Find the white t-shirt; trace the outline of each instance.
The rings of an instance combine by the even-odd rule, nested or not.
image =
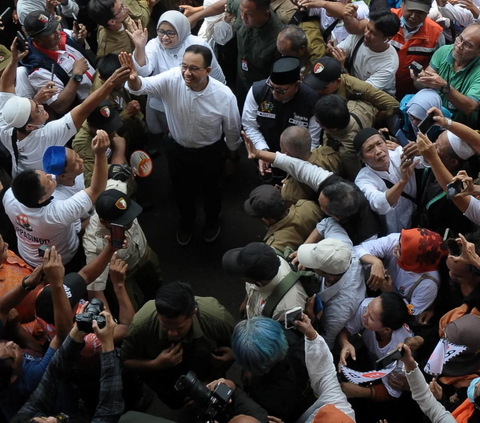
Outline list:
[[[38,255],[38,249],[41,245],[54,246],[61,255],[63,265],[69,263],[74,256],[79,246],[79,240],[74,226],[75,221],[90,210],[93,205],[91,199],[85,191],[81,191],[65,201],[53,201],[46,206],[37,208],[29,208],[18,201],[13,194],[12,189],[8,189],[5,194],[3,200],[5,211],[16,230],[19,253],[26,262],[33,266],[37,266],[44,262]]]
[[[367,47],[362,43],[355,56],[352,68],[352,75],[370,84],[376,88],[384,91],[394,96],[395,94],[395,75],[399,65],[398,55],[394,47],[390,45],[386,51],[379,53],[374,52]],[[348,59],[352,53],[357,43],[363,35],[349,35],[338,47],[346,50]]]
[[[6,125],[1,112],[6,102],[15,95],[9,93],[0,93],[0,140],[8,150],[12,157],[12,176],[15,176],[22,171],[28,169],[43,170],[43,156],[46,149],[50,146],[64,146],[77,132],[70,112],[60,119],[47,123],[44,127],[33,131],[25,138],[17,141],[17,146],[19,155],[18,166],[15,160],[14,151],[12,145],[12,136],[13,128]]]
[[[413,337],[413,333],[407,324],[405,324],[400,328],[392,332],[391,340],[387,345],[380,347],[376,338],[375,332],[365,329],[362,335],[362,340],[369,353],[373,362],[385,356],[396,348],[400,342],[404,342],[406,338]],[[349,320],[346,326],[346,328],[350,334],[358,334],[363,327],[363,316],[367,308],[367,307],[374,298],[366,298],[360,305],[354,317]],[[388,376],[384,376],[382,381],[390,395],[397,398],[402,394],[402,391],[398,391],[389,386],[388,381]],[[394,371],[403,374],[402,368],[403,364],[399,361]],[[364,369],[368,371],[372,369]]]
[[[66,200],[70,198],[77,193],[85,189],[84,174],[82,173],[76,177],[73,186],[67,186],[57,183],[57,187],[54,192],[53,195],[54,198],[53,201],[62,201]],[[75,222],[75,229],[78,234],[81,230],[81,222],[89,218],[91,214],[87,213]]]
[[[35,90],[32,86],[28,78],[27,68],[22,66],[18,66],[16,71],[16,75],[15,92],[17,96],[27,98],[34,98],[36,94]]]

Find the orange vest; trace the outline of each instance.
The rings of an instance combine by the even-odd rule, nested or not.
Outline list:
[[[416,92],[410,73],[409,66],[414,60],[426,69],[434,52],[439,37],[442,32],[442,27],[427,17],[419,30],[406,41],[405,40],[402,27],[400,27],[398,32],[392,39],[390,43],[397,51],[399,58],[399,67],[396,74],[396,98],[401,99],[404,95]],[[397,15],[400,19],[402,15],[401,9],[391,9],[392,12]]]

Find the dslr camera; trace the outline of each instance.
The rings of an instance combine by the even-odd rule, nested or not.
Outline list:
[[[233,394],[233,390],[223,383],[219,383],[213,392],[200,382],[194,372],[189,371],[187,375],[182,375],[175,384],[175,389],[180,392],[184,392],[189,397],[193,399],[196,403],[200,405],[202,410],[198,417],[199,421],[204,422],[213,422],[217,413],[222,412],[226,407]]]
[[[76,314],[75,319],[76,323],[79,330],[86,333],[93,333],[94,331],[92,325],[93,321],[96,320],[99,328],[101,329],[105,327],[106,323],[105,317],[99,314],[104,310],[104,305],[102,301],[98,299],[93,298],[89,303],[82,314]]]

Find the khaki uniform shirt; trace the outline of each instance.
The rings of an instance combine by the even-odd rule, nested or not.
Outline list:
[[[271,226],[264,238],[264,242],[271,247],[283,252],[287,246],[295,250],[304,243],[322,217],[320,208],[317,202],[304,200],[300,200],[290,207],[287,215],[285,218]]]
[[[247,304],[246,308],[248,319],[261,315],[266,302],[278,284],[292,271],[288,263],[284,260],[280,258],[280,265],[278,273],[267,286],[259,287],[251,283],[246,283],[247,300]],[[299,306],[304,309],[308,297],[300,281],[297,281],[295,284],[280,301],[273,312],[272,319],[281,322],[285,321],[285,312],[290,310],[295,307]]]
[[[288,24],[298,8],[289,0],[276,0],[270,3],[270,8],[275,12],[278,17],[284,24]]]
[[[302,63],[301,73],[304,77],[311,73],[314,64],[316,60],[324,56],[326,49],[325,42],[321,33],[320,22],[317,18],[316,20],[312,20],[300,23],[299,27],[304,30],[308,40],[308,59],[303,62]]]
[[[231,315],[215,298],[207,297],[195,297],[198,309],[193,318],[191,329],[181,341],[183,349],[183,357],[180,366],[196,372],[198,377],[203,377],[197,372],[209,365],[211,359],[210,354],[218,347],[231,345],[231,338],[235,324],[235,320]],[[155,358],[163,351],[171,347],[172,343],[168,338],[168,334],[161,326],[155,306],[155,300],[150,300],[136,314],[123,341],[120,355],[122,360],[138,359],[151,360]],[[158,376],[158,371],[151,375],[144,375],[147,379],[151,378],[153,383],[162,383]],[[169,372],[171,368],[164,371]]]
[[[84,162],[84,173],[85,187],[89,187],[91,183],[94,165],[94,155],[93,151],[91,147],[92,137],[88,131],[88,123],[85,121],[82,126],[73,140],[72,145],[73,150],[78,153],[80,157]]]
[[[312,151],[307,161],[310,163],[332,172],[343,177],[344,172],[344,168],[342,160],[339,154],[333,148],[326,146],[319,146]],[[289,174],[283,182],[282,191],[281,190],[282,196],[287,206],[297,203],[297,201],[303,199],[318,202],[318,196],[317,192],[307,185],[300,182],[290,175]]]
[[[103,226],[100,222],[99,215],[95,212],[90,219],[88,224],[85,229],[85,233],[83,237],[83,246],[87,263],[89,263],[100,255],[106,246],[107,242],[104,237],[110,234],[110,230]],[[128,273],[132,272],[136,270],[135,268],[146,251],[147,245],[147,241],[138,220],[134,219],[132,226],[126,233],[128,234],[128,244],[126,249],[121,249],[117,251],[118,258],[124,260],[128,265]],[[105,289],[109,272],[109,263],[100,276],[86,288],[89,290],[96,291],[102,291]],[[107,182],[106,190],[111,189],[116,189],[127,194],[127,183],[110,179]]]
[[[348,101],[348,110],[357,117],[362,125],[360,127],[355,119],[351,115],[350,122],[346,128],[336,132],[332,132],[324,131],[323,143],[332,147],[337,150],[342,160],[345,170],[345,177],[353,182],[361,167],[361,161],[353,146],[353,140],[360,129],[373,126],[375,121],[375,117],[378,110],[370,104],[362,101]]]
[[[341,77],[342,81],[337,93],[340,96],[348,100],[361,100],[369,103],[379,111],[385,111],[385,118],[388,118],[398,111],[400,106],[398,101],[389,94],[374,87],[370,84],[350,75],[342,74]]]

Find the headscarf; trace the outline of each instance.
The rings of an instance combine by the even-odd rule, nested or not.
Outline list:
[[[422,120],[426,117],[428,110],[434,107],[441,109],[442,107],[442,102],[441,98],[438,93],[434,90],[430,89],[423,89],[413,96],[413,97],[407,104],[406,108],[406,112],[416,118]],[[416,137],[418,133],[418,129],[412,126],[415,135]]]
[[[178,42],[176,46],[172,48],[166,49],[165,48],[159,39],[158,41],[161,49],[173,55],[178,53],[182,48],[185,41],[190,34],[191,36],[191,27],[188,19],[185,15],[178,11],[171,10],[166,12],[162,14],[158,21],[157,26],[157,30],[162,22],[166,22],[173,26],[178,36]]]
[[[402,270],[418,273],[422,273],[436,270],[442,257],[448,255],[448,250],[441,237],[438,233],[422,228],[415,228],[407,230],[402,229],[400,240],[401,246],[401,260],[397,260],[398,265]]]

